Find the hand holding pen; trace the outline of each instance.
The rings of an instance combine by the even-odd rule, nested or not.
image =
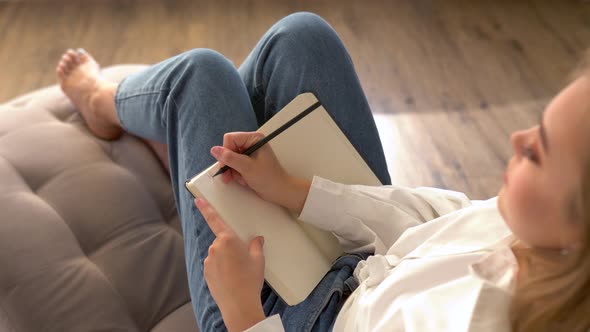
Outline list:
[[[290,177],[281,166],[276,157],[267,143],[271,140],[303,119],[322,105],[317,101],[276,129],[266,137],[262,134],[257,132],[241,132],[224,134],[224,147],[213,147],[210,152],[218,161],[224,164],[212,177],[222,174],[224,183],[228,183],[232,178],[239,183],[252,189],[262,198],[292,210],[300,212],[307,196],[311,183],[307,180]]]
[[[310,183],[306,180],[291,177],[281,166],[269,144],[264,144],[248,156],[242,153],[265,137],[260,132],[232,132],[224,135],[223,146],[216,146],[211,149],[211,155],[222,164],[229,166],[229,169],[221,174],[221,180],[225,183],[235,180],[236,182],[253,190],[263,199],[295,211],[300,212],[308,192]]]

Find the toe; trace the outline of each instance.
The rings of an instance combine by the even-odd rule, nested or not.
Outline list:
[[[70,50],[66,51],[68,52],[66,53],[74,64],[78,64],[79,63],[78,59],[78,55],[75,51],[70,49]]]
[[[79,56],[78,54],[79,63],[81,64],[85,64],[88,60],[88,56],[85,54],[80,54]]]
[[[64,56],[63,54],[60,62],[60,65],[64,65],[62,66],[67,67],[69,63],[70,62],[69,57],[66,52],[65,54],[64,52]]]
[[[70,57],[74,57],[76,54],[76,52],[72,49],[68,49],[64,55],[66,55]]]
[[[79,53],[80,63],[84,64],[85,63],[93,63],[93,65],[95,65],[99,67],[99,65],[96,60],[90,53],[83,49],[79,49],[77,50]]]
[[[63,71],[64,75],[65,76],[69,75],[70,70],[69,67],[68,67],[66,62],[65,62],[60,66],[62,71]]]
[[[73,57],[68,54],[67,56],[66,65],[68,69],[68,70],[72,70],[75,66],[75,63]]]
[[[88,54],[84,49],[80,48],[79,47],[76,51],[78,57],[80,61],[80,63],[84,63],[88,58]]]
[[[58,67],[56,70],[56,73],[59,78],[62,79],[65,77],[65,74],[62,67]]]

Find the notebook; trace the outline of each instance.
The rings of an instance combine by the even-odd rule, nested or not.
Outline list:
[[[224,221],[246,242],[259,235],[264,236],[265,278],[270,287],[289,305],[295,305],[305,300],[330,269],[332,264],[343,252],[336,238],[332,233],[324,231],[298,220],[296,215],[286,209],[262,199],[251,190],[232,181],[225,185],[220,176],[212,178],[220,166],[216,163],[186,182],[186,187],[193,195],[205,198],[216,210]],[[381,185],[379,180],[326,111],[322,105],[273,139],[268,143],[284,168],[290,175],[311,180],[316,175],[337,182],[348,184]],[[267,135],[318,101],[312,93],[305,93],[298,96],[257,130]]]

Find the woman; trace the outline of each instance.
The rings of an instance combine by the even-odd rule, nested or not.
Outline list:
[[[504,184],[497,198],[473,202],[462,194],[433,188],[412,189],[391,185],[377,131],[351,61],[341,41],[328,24],[316,15],[298,12],[279,21],[263,37],[238,70],[218,53],[202,49],[190,51],[131,75],[118,84],[102,79],[97,63],[84,50],[66,52],[56,70],[62,88],[81,113],[93,134],[104,139],[117,139],[124,130],[143,138],[153,147],[169,170],[184,234],[186,262],[193,308],[201,331],[279,331],[283,329],[297,331],[353,330],[366,331],[499,331],[586,330],[590,328],[588,291],[590,278],[589,226],[590,166],[584,143],[589,141],[590,78],[586,73],[570,84],[549,104],[538,126],[512,134],[515,155],[508,165]],[[203,199],[194,199],[182,188],[185,179],[201,171],[216,160],[233,168],[222,176],[224,182],[235,180],[257,192],[263,198],[298,212],[302,220],[334,233],[346,251],[307,299],[289,308],[264,282],[263,238],[258,237],[247,243],[242,242]],[[385,187],[341,185],[315,176],[312,182],[292,177],[282,169],[268,146],[249,157],[238,154],[261,137],[253,132],[299,93],[313,91]]]

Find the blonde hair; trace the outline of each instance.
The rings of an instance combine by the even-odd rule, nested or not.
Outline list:
[[[585,226],[582,247],[575,251],[564,255],[558,252],[531,248],[514,249],[517,254],[524,258],[523,263],[531,269],[530,277],[525,280],[518,286],[513,299],[511,310],[512,329],[516,332],[568,331],[590,331],[590,160],[586,160],[584,164],[584,172],[579,190],[572,194],[569,206],[565,207],[571,217],[582,222]],[[574,74],[576,78],[582,75],[590,75],[590,49]]]

